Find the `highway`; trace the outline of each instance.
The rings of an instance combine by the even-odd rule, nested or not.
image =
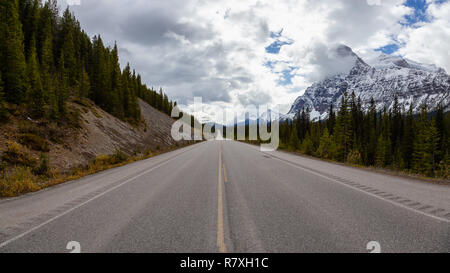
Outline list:
[[[335,252],[368,253],[367,244],[376,241],[382,252],[439,252],[450,253],[450,186],[437,184],[344,166],[282,152],[260,152],[259,147],[233,141],[212,141],[200,143],[152,158],[109,170],[35,193],[16,198],[0,200],[0,253],[21,252],[55,252],[68,253],[67,243],[78,242],[82,252],[206,253],[296,253]]]

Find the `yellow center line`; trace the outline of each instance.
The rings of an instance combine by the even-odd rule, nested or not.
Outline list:
[[[222,197],[223,199],[222,192],[222,145],[220,141],[219,150],[219,163],[218,184],[218,213],[217,234],[217,244],[219,251],[219,252],[224,253],[226,252],[226,248],[224,238],[223,216],[223,202]]]
[[[224,177],[224,181],[225,183],[228,182],[227,174],[226,169],[225,163],[224,165],[223,163],[223,169]]]

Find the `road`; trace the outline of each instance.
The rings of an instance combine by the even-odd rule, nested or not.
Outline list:
[[[210,141],[187,147],[146,160],[100,173],[19,198],[0,200],[0,252],[70,252],[66,248],[68,242],[75,241],[81,245],[81,252],[115,252],[202,253],[233,252],[237,253],[322,252],[369,252],[366,245],[372,241],[378,242],[382,252],[450,252],[450,186],[440,185],[377,173],[280,152],[261,152],[257,146],[231,141]]]

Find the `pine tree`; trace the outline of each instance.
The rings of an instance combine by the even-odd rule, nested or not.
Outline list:
[[[289,140],[289,148],[294,151],[299,149],[300,143],[300,141],[298,137],[297,127],[295,123],[293,123],[293,127],[291,131],[291,134]]]
[[[427,149],[426,145],[427,137],[428,122],[427,117],[428,113],[427,112],[427,108],[424,104],[421,109],[421,112],[416,122],[415,131],[414,145],[413,158],[413,170],[418,173],[425,173],[427,169],[429,163],[427,162],[430,158],[427,153]]]
[[[90,62],[90,72],[89,74],[91,82],[91,91],[88,97],[98,105],[102,107],[101,102],[103,89],[102,82],[102,73],[104,72],[104,68],[103,61],[104,63],[103,52],[103,44],[100,36],[93,36],[93,43],[92,54]]]
[[[158,110],[163,111],[163,104],[164,106],[163,102],[164,104],[163,92],[162,88],[160,88],[159,93],[158,108]]]
[[[412,169],[412,160],[414,149],[415,136],[414,131],[415,131],[414,124],[413,109],[411,104],[407,114],[406,115],[404,123],[403,132],[403,137],[401,142],[402,158],[404,165],[406,169]]]
[[[129,82],[131,78],[131,73],[129,64],[127,64],[127,65],[123,71],[122,77],[123,101],[124,113],[125,117],[130,117],[132,113],[131,101],[132,101],[131,95],[130,84]]]
[[[76,74],[77,76],[76,68],[77,70],[75,55],[75,51],[73,39],[73,35],[71,31],[69,31],[66,36],[64,41],[63,50],[64,66],[65,76],[68,80],[68,84],[73,85],[77,84],[76,83]]]
[[[290,134],[290,122],[287,118],[285,121],[280,123],[280,140],[282,145],[287,148],[289,144]],[[235,123],[237,124],[237,120]]]
[[[349,144],[349,149],[354,150],[358,149],[357,144],[357,138],[359,137],[357,134],[358,120],[358,107],[355,92],[354,94],[354,90],[351,95],[350,104],[349,109],[350,107],[349,118],[350,120],[349,137],[351,141]]]
[[[398,147],[399,141],[400,140],[402,131],[401,122],[402,118],[401,113],[397,95],[396,97],[395,95],[394,102],[392,109],[392,129],[391,140],[394,147]]]
[[[352,147],[351,143],[353,139],[353,134],[351,130],[351,117],[348,109],[347,94],[344,94],[341,101],[341,105],[340,109],[338,113],[336,124],[334,131],[335,131],[335,139],[337,146],[338,152],[338,156],[339,160],[345,162],[346,158]]]
[[[367,164],[370,165],[375,165],[376,158],[377,138],[377,113],[375,103],[373,98],[372,98],[370,103],[367,120],[368,127],[367,128],[368,133],[366,138],[367,144]]]
[[[312,148],[314,152],[317,151],[318,148],[320,144],[321,133],[320,124],[320,120],[319,122],[313,123],[311,126],[310,133],[310,137],[312,144],[313,148]]]
[[[396,97],[395,95],[392,111],[391,138],[392,148],[391,146],[392,151],[391,152],[393,156],[393,162],[392,160],[393,165],[397,167],[398,168],[401,162],[400,143],[402,136],[403,130],[402,115],[399,104],[397,95]]]
[[[7,116],[7,112],[5,102],[5,100],[3,88],[3,82],[1,72],[0,70],[0,121],[4,120]]]
[[[444,112],[442,105],[439,105],[438,108],[435,120],[435,124],[437,131],[439,139],[438,148],[438,153],[436,156],[436,162],[440,162],[444,159],[446,152],[448,144],[445,127]]]
[[[112,57],[111,70],[111,86],[110,103],[114,109],[113,113],[120,118],[124,118],[124,105],[119,102],[123,100],[121,72],[119,62],[118,51],[117,44],[115,44],[113,49],[111,53]]]
[[[312,143],[311,137],[309,132],[308,131],[301,145],[301,151],[305,154],[309,155],[313,155],[313,153],[315,153],[313,142]]]
[[[327,126],[329,134],[332,135],[334,134],[334,130],[336,121],[336,115],[334,111],[333,104],[330,104],[329,115],[329,117],[327,121]]]
[[[37,37],[38,29],[39,14],[40,2],[39,0],[19,0],[19,17],[22,24],[22,28],[24,36],[24,50],[25,56],[27,60],[30,58],[32,47],[36,47],[35,42]]]
[[[18,104],[24,101],[28,88],[26,77],[26,66],[23,41],[24,40],[21,23],[19,19],[18,6],[17,1],[7,0],[9,1],[0,1],[0,36],[2,40],[0,44],[0,60],[1,64],[0,71],[2,72],[4,84],[6,99],[9,102]]]
[[[138,97],[142,97],[143,94],[142,91],[143,93],[142,88],[143,90],[142,86],[142,82],[141,75],[138,74],[136,79],[137,83],[137,90],[136,94]]]
[[[67,74],[65,69],[64,58],[64,51],[61,51],[61,54],[58,63],[58,70],[59,74],[58,79],[58,86],[55,93],[56,94],[57,108],[58,113],[61,117],[65,117],[67,112],[67,105],[68,95],[67,86],[68,88],[67,81],[68,83]]]
[[[41,10],[39,18],[39,26],[37,42],[37,46],[38,56],[40,60],[41,65],[43,74],[52,72],[54,69],[53,43],[53,29],[57,27],[55,25],[53,12],[50,6],[50,1],[47,1],[44,6]]]
[[[52,12],[49,1],[47,1],[40,11],[39,22],[39,26],[37,44],[37,50],[41,68],[40,70],[41,74],[41,79],[43,87],[44,101],[45,99],[46,104],[50,105],[50,109],[56,105],[55,101],[53,73],[55,69],[54,67],[53,44],[53,35],[52,33],[53,25],[52,21],[53,17]]]
[[[365,131],[364,124],[364,112],[362,109],[362,102],[360,97],[357,98],[355,114],[356,116],[353,118],[354,122],[353,129],[354,139],[353,146],[353,150],[356,151],[356,150],[362,152],[362,154],[366,154],[366,147],[363,142],[364,140]],[[363,156],[360,153],[361,157]]]
[[[59,40],[62,45],[61,49],[61,53],[63,57],[64,65],[64,76],[67,80],[67,84],[71,86],[76,84],[77,76],[76,78],[77,72],[76,57],[74,39],[74,27],[75,21],[68,7],[67,8],[63,15],[61,22],[61,27],[59,36]]]
[[[386,158],[385,151],[386,153],[385,137],[381,134],[378,139],[376,150],[375,165],[378,167],[384,167],[385,165],[386,160],[384,159]]]
[[[427,129],[425,133],[425,157],[424,161],[425,165],[425,173],[429,176],[434,176],[434,173],[437,168],[439,163],[436,159],[440,156],[439,145],[439,133],[435,125],[435,121],[430,122],[432,123],[428,123]]]
[[[42,84],[39,69],[36,50],[35,45],[34,39],[31,43],[30,54],[29,56],[27,72],[30,89],[28,96],[28,101],[31,113],[34,118],[42,118],[45,112],[44,109],[44,104],[45,104]]]
[[[384,154],[385,156],[385,160],[384,165],[388,166],[392,164],[392,152],[391,131],[391,124],[390,113],[389,115],[386,109],[384,109],[383,113],[381,129],[382,129],[382,134],[384,137],[384,144],[385,150]]]
[[[90,81],[89,76],[86,71],[83,65],[80,75],[79,88],[78,97],[83,98],[89,97],[88,96],[90,92]]]
[[[322,136],[320,139],[320,143],[319,147],[317,151],[317,155],[322,158],[327,159],[335,159],[336,149],[333,139],[330,135],[327,128],[325,128]]]
[[[141,119],[141,115],[140,108],[138,102],[137,97],[134,90],[132,90],[131,98],[131,102],[132,116],[131,114],[132,123],[133,123],[137,124]],[[193,117],[195,118],[194,115]]]
[[[164,113],[169,114],[169,100],[167,95],[165,94],[164,93],[163,102],[163,111]]]

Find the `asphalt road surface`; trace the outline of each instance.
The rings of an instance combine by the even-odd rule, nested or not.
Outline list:
[[[450,252],[450,187],[357,169],[281,152],[262,153],[257,146],[231,141],[212,141],[201,143],[149,159],[107,171],[18,198],[0,200],[0,252],[68,252],[72,250],[84,252],[142,252],[175,253],[206,252],[269,253],[290,252],[370,252],[367,247],[372,244],[382,252]]]

